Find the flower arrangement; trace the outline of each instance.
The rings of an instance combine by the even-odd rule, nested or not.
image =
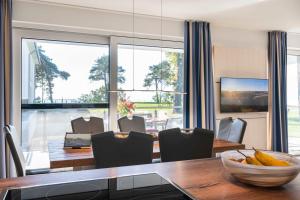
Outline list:
[[[128,98],[121,98],[118,103],[118,112],[123,116],[128,115],[132,115],[135,110],[135,103],[130,101]]]

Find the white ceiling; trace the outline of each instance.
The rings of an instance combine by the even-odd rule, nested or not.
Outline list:
[[[295,32],[300,33],[300,0],[162,0],[163,4],[162,12],[164,17],[169,17],[179,19],[184,19],[205,20],[210,22],[215,25],[247,29],[266,30],[284,30],[290,32]],[[128,12],[132,13],[133,4],[133,0],[35,0],[38,1],[42,1],[70,5],[94,8],[117,11],[120,12]],[[135,13],[157,16],[161,16],[161,0],[135,0]]]

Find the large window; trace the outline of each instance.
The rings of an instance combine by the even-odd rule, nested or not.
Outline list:
[[[22,146],[25,151],[37,151],[46,152],[48,148],[48,142],[52,140],[63,140],[66,132],[71,132],[71,120],[81,117],[88,118],[92,116],[100,117],[104,119],[105,130],[118,130],[117,119],[128,114],[128,105],[134,108],[133,114],[145,117],[147,130],[161,130],[166,128],[183,127],[183,86],[184,80],[182,42],[167,41],[164,43],[158,40],[135,39],[139,44],[132,45],[132,38],[113,37],[109,38],[71,34],[49,33],[37,31],[24,31],[17,37],[21,38],[22,92],[21,108],[22,116],[21,122],[22,138]]]
[[[288,115],[288,133],[289,139],[288,137],[289,145],[289,151],[291,154],[295,154],[300,155],[300,56],[294,55],[288,55],[287,62],[287,93]]]
[[[119,118],[129,113],[125,106],[133,104],[135,109],[133,114],[145,117],[146,123],[146,129],[157,130],[174,127],[183,127],[183,49],[178,49],[162,48],[142,46],[122,45],[118,45],[118,90],[124,90],[118,93],[118,112]]]
[[[47,151],[47,140],[62,139],[66,132],[71,132],[71,126],[70,121],[78,117],[82,117],[97,116],[103,118],[107,129],[108,121],[108,107],[109,69],[109,46],[105,45],[64,42],[42,40],[22,39],[22,145],[24,149],[28,151],[36,150]]]

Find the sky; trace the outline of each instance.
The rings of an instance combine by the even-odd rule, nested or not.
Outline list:
[[[118,89],[133,90],[133,89],[138,90],[142,90],[149,89],[153,91],[154,87],[147,88],[143,87],[144,79],[149,71],[149,66],[154,65],[160,63],[161,59],[165,59],[164,55],[162,56],[160,49],[156,48],[147,48],[147,50],[136,47],[133,51],[132,46],[126,45],[119,45],[118,52],[118,66],[122,66],[125,70],[124,77],[125,75],[125,83],[121,84],[118,84]],[[132,101],[152,101],[152,97],[154,96],[154,92],[126,92],[126,96]],[[134,61],[134,70],[133,67],[133,59]],[[132,56],[134,51],[134,57]]]
[[[268,91],[268,84],[267,80],[259,79],[231,79],[225,78],[223,79],[222,80],[222,90],[235,91]]]
[[[71,76],[67,80],[63,80],[59,78],[54,79],[53,99],[74,99],[80,97],[81,94],[87,94],[91,89],[95,89],[99,87],[99,85],[104,85],[99,81],[92,81],[88,79],[90,69],[96,59],[104,55],[108,55],[108,46],[85,45],[79,44],[46,42],[38,42],[37,45],[42,47],[43,50],[45,50],[46,55],[51,58],[53,63],[57,65],[59,70],[68,72]]]
[[[94,90],[105,83],[102,81],[92,81],[88,79],[92,65],[94,64],[96,59],[109,53],[109,49],[108,45],[81,44],[82,43],[51,42],[39,40],[37,41],[37,45],[42,47],[47,56],[51,58],[53,63],[57,65],[59,70],[70,73],[68,80],[63,80],[57,77],[54,81],[53,99],[74,99],[79,98],[83,94],[88,94],[90,90]],[[148,68],[152,65],[158,64],[165,59],[165,54],[161,52],[160,48],[149,47],[145,48],[135,47],[134,52],[134,58],[133,55],[133,50],[131,46],[127,45],[119,45],[118,62],[118,66],[122,66],[125,70],[125,75],[126,79],[124,84],[119,85],[119,88],[130,90],[133,89],[155,89],[154,87],[148,88],[143,87],[144,78],[149,71]],[[152,100],[153,92],[139,92],[129,93],[128,91],[128,95],[132,101],[145,101],[145,99]],[[133,57],[135,62],[134,67],[134,88],[133,85]],[[41,90],[37,90],[36,96],[41,96]],[[170,88],[165,88],[166,90],[170,90]]]

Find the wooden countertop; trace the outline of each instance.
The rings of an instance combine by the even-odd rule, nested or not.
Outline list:
[[[263,188],[245,185],[237,181],[227,173],[223,167],[220,159],[206,159],[204,160],[195,160],[175,162],[151,164],[125,167],[79,171],[56,173],[30,176],[5,180],[0,180],[0,189],[13,186],[27,186],[39,184],[46,184],[70,181],[76,181],[90,179],[109,177],[129,175],[140,173],[148,173],[155,172],[168,179],[174,182],[194,196],[199,199],[208,200],[220,200],[224,199],[229,200],[280,200],[287,199],[296,200],[300,199],[300,176],[290,183],[284,186],[275,188]]]

